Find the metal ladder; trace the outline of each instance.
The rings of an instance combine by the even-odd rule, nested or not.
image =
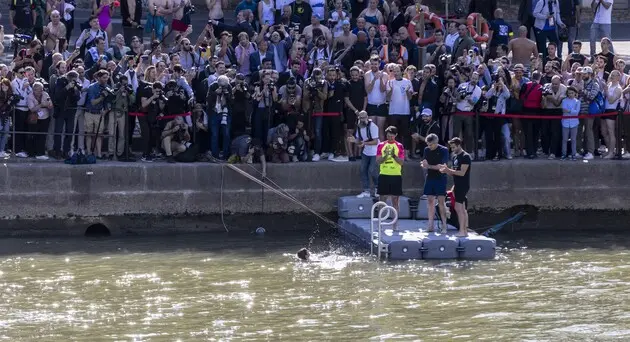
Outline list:
[[[383,226],[390,226],[396,223],[398,219],[398,214],[395,208],[382,201],[374,203],[371,210],[370,231],[371,242],[370,240],[370,248],[371,254],[375,254],[373,250],[376,244],[379,261],[384,252],[387,257],[388,253],[388,244],[382,242],[381,237]],[[377,218],[375,216],[375,211],[378,210]],[[377,230],[375,230],[374,224],[377,223]],[[391,218],[388,222],[387,220]]]

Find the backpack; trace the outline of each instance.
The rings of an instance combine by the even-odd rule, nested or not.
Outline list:
[[[604,113],[605,109],[605,102],[603,94],[600,90],[595,97],[591,102],[588,109],[589,110],[588,114],[599,114]]]
[[[199,145],[194,143],[188,147],[184,152],[178,154],[174,157],[176,161],[185,163],[189,163],[197,161],[197,156],[199,152]]]
[[[372,120],[368,120],[368,124],[366,126],[367,138],[368,139],[364,141],[372,141],[374,140],[371,134],[371,132],[370,128],[373,123],[373,121]],[[361,131],[360,127],[357,127],[357,134],[360,140],[363,141],[362,134],[361,136]]]

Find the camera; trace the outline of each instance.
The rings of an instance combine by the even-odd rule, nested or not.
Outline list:
[[[554,94],[550,84],[547,84],[543,86],[542,91],[542,95],[545,96],[553,95]]]
[[[191,15],[195,13],[196,11],[195,5],[191,4],[187,6],[186,6],[184,10],[185,13],[187,14],[191,14]]]
[[[274,81],[270,81],[268,84],[268,86],[270,89],[275,87],[275,83]]]
[[[467,97],[472,95],[474,93],[471,91],[467,91],[469,90],[465,87],[461,87],[457,89],[459,99],[462,100],[463,100]]]
[[[177,134],[177,139],[181,142],[185,141],[186,129],[187,131],[185,124],[181,124],[176,134]]]
[[[111,101],[114,99],[115,95],[115,91],[112,89],[108,87],[103,87],[101,91],[101,96],[107,101]]]
[[[449,59],[451,58],[450,55],[444,54],[443,54],[439,56],[439,64],[442,65],[448,65]]]
[[[18,94],[12,94],[11,99],[10,97],[9,102],[8,100],[10,106],[14,106],[18,104],[21,100],[25,100],[23,99],[25,98]]]

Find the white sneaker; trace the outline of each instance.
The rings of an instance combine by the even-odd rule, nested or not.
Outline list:
[[[556,158],[555,154],[551,153],[550,155],[549,153],[548,160],[552,160],[556,159]]]
[[[320,161],[320,155],[318,154],[313,154],[312,159],[313,163],[314,162]]]
[[[330,161],[334,161],[335,157],[333,153],[330,153],[327,158],[329,162]]]
[[[320,156],[322,160],[324,160],[328,159],[329,155],[328,153],[322,153]]]
[[[368,191],[364,191],[355,197],[360,198],[364,198],[371,197],[370,192]]]
[[[329,157],[329,160],[336,162],[346,162],[350,160],[347,158],[349,157],[340,155],[340,156],[335,157],[331,159]]]
[[[2,159],[7,157],[7,153],[3,151],[1,151],[0,154],[0,158],[2,158]]]
[[[49,157],[45,155],[39,155],[41,156],[36,156],[36,159],[39,160],[49,160]]]
[[[630,159],[630,152],[625,152],[622,156],[623,159]]]
[[[583,156],[584,161],[585,160],[590,160],[594,159],[594,157],[592,153],[588,152]]]
[[[374,196],[375,198],[379,198],[379,194],[376,192],[375,191]]]
[[[291,159],[292,161],[293,162],[298,162],[298,157],[294,155],[294,157],[293,155]]]
[[[17,157],[22,158],[28,158],[28,154],[25,152],[20,152],[16,154]]]

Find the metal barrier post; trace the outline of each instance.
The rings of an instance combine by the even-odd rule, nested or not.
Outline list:
[[[616,144],[615,148],[617,149],[614,159],[621,160],[622,158],[622,134],[623,136],[622,130],[622,126],[624,118],[623,111],[623,107],[622,109],[620,105],[618,108],[615,136],[616,134]]]
[[[477,108],[474,113],[474,127],[475,133],[473,142],[474,150],[473,152],[475,157],[474,160],[476,161],[480,160],[479,153],[478,154],[479,147],[478,149],[479,133],[480,129],[479,126],[480,110],[481,109]]]
[[[16,133],[15,135],[16,130],[15,127],[16,123],[15,106],[12,111],[12,126],[11,130],[12,134],[12,153],[11,157],[15,157],[16,155],[16,150],[15,152],[16,146]]]

